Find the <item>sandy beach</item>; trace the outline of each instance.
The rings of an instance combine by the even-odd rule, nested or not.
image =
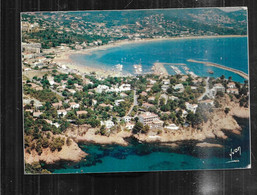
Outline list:
[[[245,37],[247,36],[237,35],[225,35],[223,36],[204,36],[196,37],[198,36],[179,37],[159,38],[154,38],[136,40],[132,40],[128,41],[128,40],[119,41],[106,45],[97,46],[85,49],[77,50],[71,50],[62,52],[57,54],[57,55],[53,60],[53,62],[61,66],[64,65],[70,68],[70,69],[74,69],[84,73],[96,72],[98,75],[105,76],[111,75],[114,76],[118,76],[118,71],[117,73],[112,70],[106,70],[103,68],[99,68],[92,66],[94,65],[86,64],[82,65],[76,63],[71,60],[70,56],[76,54],[90,55],[92,52],[102,50],[106,50],[110,48],[118,47],[129,44],[138,44],[142,43],[153,42],[169,40],[175,40],[196,39],[203,39],[218,38],[222,38]]]

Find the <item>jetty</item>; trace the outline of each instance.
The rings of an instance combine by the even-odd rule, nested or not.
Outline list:
[[[235,73],[248,80],[249,79],[248,74],[247,74],[242,71],[232,68],[228,67],[218,64],[210,62],[199,61],[191,59],[186,60],[189,62],[190,62],[203,64],[207,66],[212,66],[222,69],[230,71]]]
[[[169,75],[166,69],[167,68],[165,68],[163,63],[154,63],[153,67],[151,68],[153,72],[153,74],[162,76],[166,76]]]
[[[181,75],[182,73],[179,69],[179,68],[174,66],[170,66],[174,71],[177,75]]]
[[[175,66],[173,65],[178,66],[186,66],[186,64],[182,63],[163,63],[161,64],[168,65],[172,65]]]

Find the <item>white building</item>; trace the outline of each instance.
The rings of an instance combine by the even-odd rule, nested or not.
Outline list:
[[[70,102],[70,104],[69,102],[70,106],[72,109],[79,108],[79,104],[74,102]]]
[[[165,129],[172,130],[178,130],[180,128],[174,124],[170,124],[164,128],[167,128]]]
[[[162,128],[163,126],[163,121],[159,120],[159,119],[158,115],[154,114],[155,113],[146,112],[139,115],[139,120],[142,124],[143,122],[143,125],[147,125],[151,128]]]
[[[57,110],[57,114],[59,115],[63,115],[63,116],[67,115],[67,111],[65,110]]]
[[[43,113],[39,111],[40,112],[35,112],[33,113],[33,117],[37,118],[41,116],[40,115],[44,114]]]
[[[186,105],[186,109],[192,111],[194,113],[195,113],[198,106],[197,104],[191,104],[187,102],[184,104]]]
[[[183,92],[184,91],[184,87],[183,84],[179,83],[181,84],[176,84],[173,88],[174,90],[178,90],[178,92]]]
[[[115,105],[118,106],[120,105],[120,102],[124,102],[124,100],[122,99],[118,100],[115,100]]]
[[[118,88],[122,91],[130,91],[131,89],[131,85],[129,84],[123,84]]]
[[[109,120],[107,121],[101,121],[101,125],[105,125],[107,129],[108,128],[109,129],[110,128],[114,126],[114,125],[113,121]]]
[[[98,93],[101,93],[106,91],[109,90],[109,87],[105,85],[98,85],[95,91]]]
[[[206,105],[214,106],[214,101],[209,99],[205,100],[203,100],[198,103]]]
[[[123,119],[126,123],[131,121],[131,117],[129,116],[124,116]]]
[[[131,123],[127,123],[125,127],[130,130],[132,130],[134,126],[135,125]]]

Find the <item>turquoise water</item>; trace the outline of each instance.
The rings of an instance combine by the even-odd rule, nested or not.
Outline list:
[[[216,169],[222,169],[245,168],[250,164],[249,132],[249,120],[243,119],[238,119],[239,124],[243,129],[241,135],[230,134],[225,132],[229,137],[227,140],[223,140],[219,139],[215,140],[210,139],[205,141],[212,143],[218,143],[224,146],[221,148],[203,148],[195,147],[196,142],[178,142],[179,146],[178,148],[174,149],[162,147],[156,144],[139,143],[134,140],[130,141],[130,145],[126,147],[117,145],[109,145],[103,146],[95,144],[79,144],[82,150],[89,154],[88,156],[79,163],[73,164],[67,162],[63,162],[53,167],[45,167],[55,173],[89,173],[112,172],[130,172],[153,171],[182,170]],[[233,149],[238,147],[239,145],[242,151],[242,155],[236,154],[234,155],[233,160],[239,160],[239,162],[233,163],[227,163],[230,159],[229,153],[231,148]]]
[[[149,72],[154,62],[175,63],[185,63],[191,71],[200,76],[211,76],[207,71],[212,69],[214,72],[213,77],[220,77],[223,73],[227,78],[231,75],[234,81],[243,82],[245,79],[234,73],[214,67],[209,67],[202,64],[186,62],[188,59],[192,59],[202,61],[212,62],[243,71],[243,72],[248,73],[248,60],[247,37],[230,37],[228,38],[204,38],[200,39],[168,40],[149,42],[128,44],[107,49],[108,50],[100,50],[92,52],[90,55],[86,55],[76,54],[71,56],[71,59],[76,63],[83,65],[91,65],[100,67],[111,68],[118,64],[124,64],[123,69],[124,73],[129,73],[133,74],[134,70],[133,65],[141,63],[142,64],[143,72]],[[165,66],[170,74],[174,74],[174,72],[169,66]],[[182,68],[178,66],[181,71],[184,72]]]

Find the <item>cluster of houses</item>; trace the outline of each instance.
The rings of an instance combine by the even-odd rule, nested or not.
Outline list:
[[[95,91],[98,93],[107,92],[117,92],[115,93],[129,91],[131,90],[131,85],[129,84],[123,84],[118,87],[117,85],[111,87],[104,85],[98,85],[96,89],[95,87]]]

